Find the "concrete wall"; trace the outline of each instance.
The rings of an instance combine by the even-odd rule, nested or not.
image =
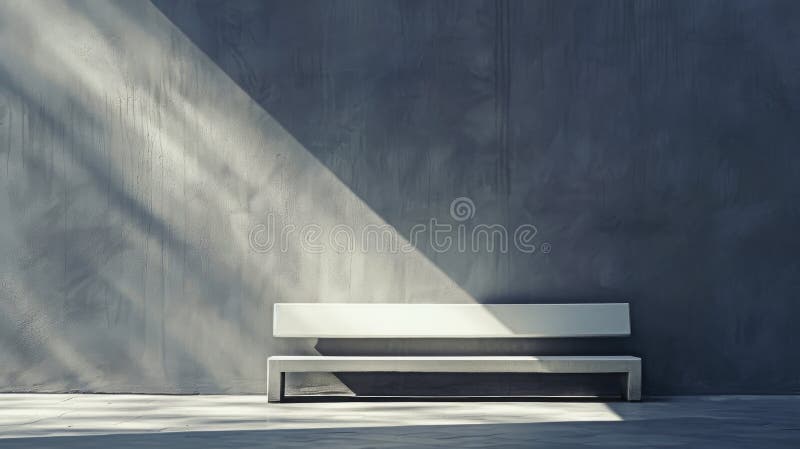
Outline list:
[[[800,337],[796,321],[800,276],[798,226],[800,106],[800,5],[790,1],[520,1],[98,2],[3,1],[0,10],[0,391],[264,392],[266,355],[281,353],[565,353],[629,353],[644,356],[645,394],[800,392],[800,363],[790,342]],[[485,302],[595,301],[628,300],[632,306],[633,337],[595,341],[486,341],[399,342],[281,341],[271,338],[271,304],[280,301]],[[536,251],[440,250],[428,235],[416,240],[411,229],[432,219],[470,231],[480,224],[534,225]],[[297,232],[267,251],[265,232],[317,224],[325,238],[340,224],[358,233],[371,226],[391,225],[390,236],[417,243],[412,251],[311,249]],[[352,389],[416,383],[456,390],[468,382],[450,379],[350,377],[342,380]],[[340,388],[331,376],[293,379],[293,386],[314,392]],[[454,198],[470,198],[474,214],[459,222],[449,213]],[[491,377],[478,379],[508,389],[532,380]]]

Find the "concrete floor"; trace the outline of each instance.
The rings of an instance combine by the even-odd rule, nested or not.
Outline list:
[[[423,447],[443,445],[451,447],[532,447],[563,448],[581,447],[604,448],[634,447],[707,448],[800,448],[800,396],[740,396],[657,398],[640,403],[585,401],[505,401],[493,402],[461,401],[439,402],[379,401],[301,402],[267,405],[264,396],[211,396],[4,394],[0,396],[0,448],[127,448],[150,448],[307,447]]]

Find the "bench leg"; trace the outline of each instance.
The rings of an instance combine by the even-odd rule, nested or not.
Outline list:
[[[641,401],[641,365],[637,364],[629,370],[627,374],[625,397],[626,400],[631,401]]]
[[[267,386],[267,390],[268,402],[281,402],[284,396],[285,374],[279,370],[278,364],[268,361]]]

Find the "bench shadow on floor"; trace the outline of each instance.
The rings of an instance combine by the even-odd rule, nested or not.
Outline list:
[[[558,396],[427,396],[378,396],[308,395],[296,395],[294,396],[285,396],[281,403],[334,403],[338,402],[353,403],[363,402],[378,403],[384,403],[388,401],[395,403],[407,402],[412,403],[436,403],[444,401],[449,402],[474,402],[479,403],[489,401],[494,403],[503,402],[511,402],[515,403],[526,402],[533,402],[537,403],[546,402],[562,403],[593,402],[607,404],[611,402],[625,402],[623,398],[617,395],[576,397]]]

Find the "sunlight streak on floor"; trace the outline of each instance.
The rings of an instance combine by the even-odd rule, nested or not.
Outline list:
[[[600,402],[446,402],[335,402],[267,404],[265,396],[201,396],[25,394],[0,394],[0,436],[5,437],[105,434],[112,433],[291,429],[436,425],[461,425],[538,422],[617,421],[621,419],[607,404]]]

